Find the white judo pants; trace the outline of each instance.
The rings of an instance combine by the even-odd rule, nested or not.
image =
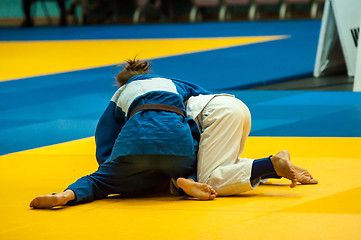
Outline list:
[[[220,95],[215,97],[207,104],[203,110],[197,117],[197,121],[201,130],[201,138],[199,146],[197,172],[198,182],[210,184],[216,190],[219,196],[235,195],[252,189],[258,187],[258,182],[252,187],[250,180],[253,159],[239,158],[244,149],[245,143],[251,129],[251,117],[249,109],[243,102],[236,98],[229,96],[224,96]]]

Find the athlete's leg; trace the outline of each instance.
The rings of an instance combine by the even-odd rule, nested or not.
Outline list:
[[[146,190],[156,186],[168,178],[167,176],[158,170],[154,160],[155,160],[153,155],[133,155],[129,156],[123,156],[116,159],[110,160],[99,166],[97,171],[89,175],[82,177],[68,187],[64,192],[54,196],[49,195],[36,197],[30,206],[37,208],[48,208],[65,204],[72,205],[90,202],[97,199],[101,199],[106,197],[110,194],[117,193],[128,193],[146,191]],[[73,192],[73,199],[63,198],[62,194]]]
[[[231,195],[236,194],[253,189],[250,183],[250,179],[253,159],[239,159],[239,155],[242,153],[247,138],[251,128],[251,116],[249,110],[245,104],[238,99],[228,96],[217,96],[210,101],[199,116],[198,119],[201,124],[201,133],[200,148],[198,154],[198,162],[197,171],[198,181],[202,183],[206,183],[212,186],[219,195]]]
[[[271,178],[279,178],[284,177],[292,181],[290,186],[292,187],[296,186],[296,182],[303,184],[316,184],[319,182],[313,178],[311,174],[305,169],[292,164],[290,160],[290,155],[287,150],[283,150],[275,155],[268,158],[255,160],[252,166],[252,170],[251,181],[253,181],[260,178],[264,179]]]

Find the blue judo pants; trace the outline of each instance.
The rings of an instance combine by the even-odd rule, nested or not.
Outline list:
[[[155,187],[167,180],[171,178],[186,177],[195,175],[196,163],[196,156],[191,156],[159,155],[128,155],[109,160],[100,165],[97,171],[81,178],[67,188],[72,190],[76,196],[75,200],[68,202],[68,205],[80,204],[107,197],[109,194],[128,193],[132,193],[146,191]]]

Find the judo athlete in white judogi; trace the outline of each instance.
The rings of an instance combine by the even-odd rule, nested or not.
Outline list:
[[[240,100],[231,95],[223,94],[218,95],[202,95],[191,97],[187,103],[187,117],[195,119],[199,128],[201,135],[201,139],[199,145],[197,169],[197,180],[201,183],[205,183],[211,185],[216,192],[218,196],[236,195],[256,188],[260,183],[268,178],[279,178],[284,177],[290,179],[292,182],[290,186],[295,187],[297,182],[304,184],[316,184],[317,180],[313,178],[307,170],[294,165],[290,161],[290,154],[285,150],[267,158],[254,160],[240,157],[244,149],[246,141],[251,129],[251,115],[247,106]]]

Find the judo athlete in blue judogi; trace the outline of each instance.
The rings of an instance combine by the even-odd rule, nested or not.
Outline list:
[[[121,85],[112,98],[108,106],[99,121],[96,130],[96,156],[99,166],[97,171],[81,178],[71,185],[63,192],[53,195],[39,196],[32,201],[30,206],[36,208],[47,208],[66,204],[71,205],[89,202],[98,199],[106,198],[109,194],[144,192],[157,186],[171,178],[196,178],[196,157],[200,136],[195,120],[185,117],[185,107],[183,102],[192,96],[210,93],[196,85],[179,80],[147,74],[149,63],[136,60],[128,60],[128,65],[117,75],[117,81]],[[208,184],[193,183],[202,188],[189,193],[196,197],[208,199],[213,199],[216,194]]]

